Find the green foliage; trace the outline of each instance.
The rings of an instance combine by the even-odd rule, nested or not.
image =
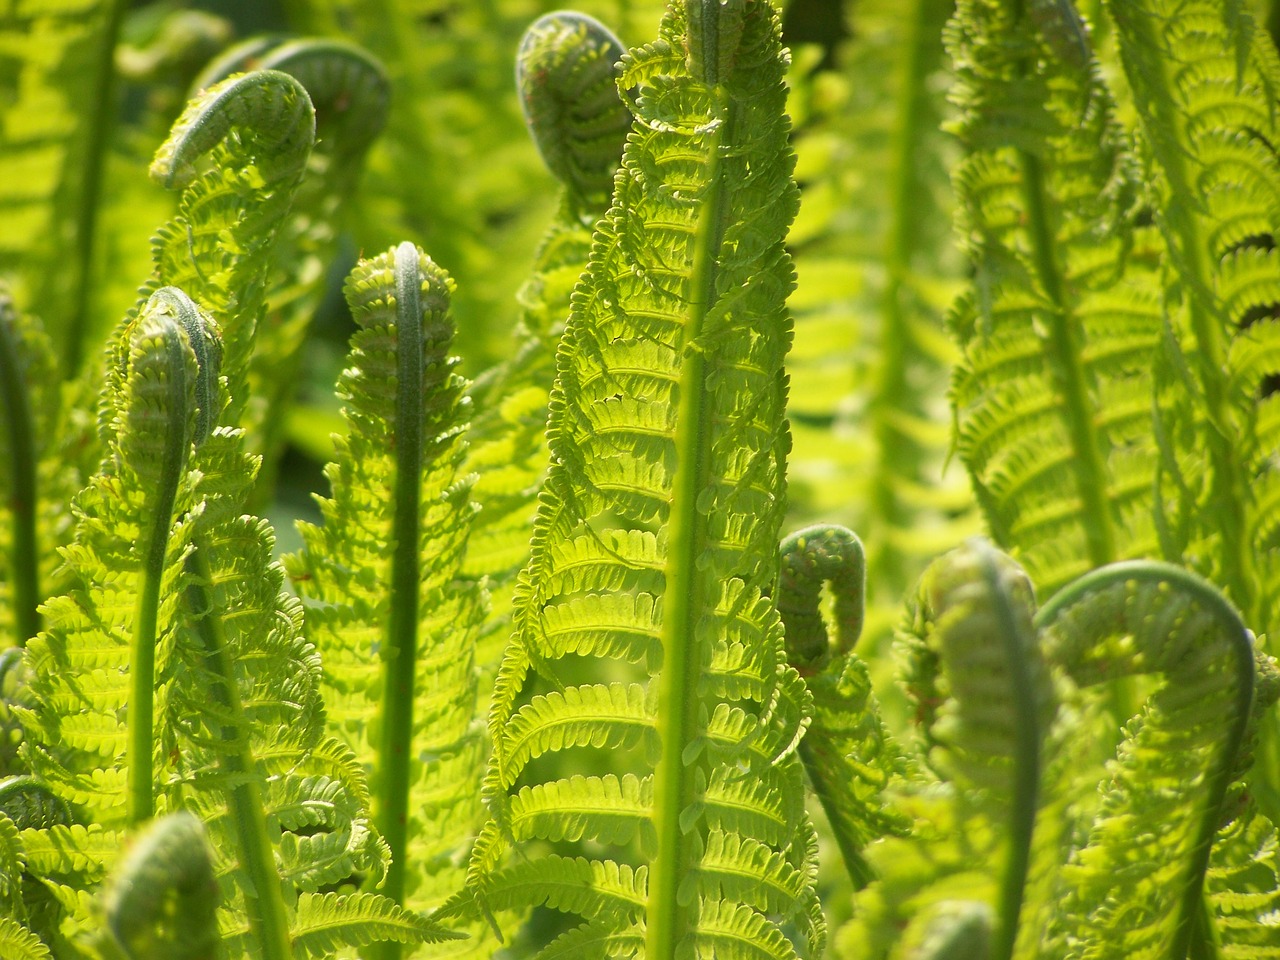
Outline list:
[[[541,0],[287,0],[281,17],[316,36],[256,35],[223,50],[232,24],[193,10],[70,1],[13,5],[0,30],[0,397],[0,957],[302,958],[1036,960],[1280,958],[1280,752],[1274,648],[1276,381],[1276,49],[1236,0],[1136,0],[1076,8],[1069,0],[671,1],[549,13]]]

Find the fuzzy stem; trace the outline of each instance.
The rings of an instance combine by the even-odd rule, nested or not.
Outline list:
[[[208,694],[231,718],[220,733],[227,748],[219,752],[219,763],[233,785],[228,788],[228,799],[239,847],[239,860],[247,874],[251,888],[244,898],[250,928],[258,943],[260,960],[293,960],[288,919],[268,831],[261,781],[256,774],[256,761],[248,742],[248,726],[245,722],[225,634],[222,612],[216,609],[210,596],[211,573],[199,546],[187,560],[187,570],[192,576],[186,591],[188,604],[193,616],[196,636],[204,647],[205,666],[218,681],[209,687]]]
[[[380,741],[377,754],[375,798],[378,828],[390,849],[392,858],[382,892],[400,904],[404,901],[416,664],[418,649],[420,585],[420,532],[423,418],[422,413],[422,333],[421,280],[417,250],[412,243],[403,243],[395,251],[397,384],[394,444],[395,458],[393,541],[389,617],[382,655],[384,699]],[[381,960],[395,960],[402,954],[401,944],[389,941],[377,946]]]
[[[41,629],[38,543],[37,538],[37,460],[33,432],[32,412],[20,361],[21,348],[11,316],[0,316],[0,417],[8,427],[9,453],[9,469],[12,483],[7,505],[11,511],[13,539],[9,568],[15,629],[14,644],[21,647]],[[12,305],[7,299],[0,303],[0,311],[11,315]]]
[[[679,884],[696,869],[702,843],[682,831],[681,814],[695,799],[697,775],[694,768],[685,766],[684,752],[698,734],[699,700],[697,686],[705,655],[698,642],[699,626],[707,600],[697,562],[707,545],[706,517],[696,508],[699,495],[710,484],[712,419],[701,340],[703,323],[714,302],[718,260],[729,201],[721,178],[720,143],[732,142],[733,108],[730,103],[727,117],[708,143],[708,187],[701,201],[692,257],[688,319],[685,326],[676,423],[676,463],[669,522],[669,541],[661,641],[664,654],[658,693],[658,733],[662,750],[655,774],[654,822],[657,834],[657,852],[652,862],[646,923],[646,957],[677,957],[677,947],[694,928],[696,902],[680,903]],[[709,36],[717,30],[714,15],[707,15],[703,29]],[[707,37],[713,50],[715,37]]]
[[[164,336],[164,347],[168,354],[168,369],[174,372],[168,378],[168,417],[156,498],[150,506],[152,522],[142,545],[142,582],[135,608],[129,672],[130,691],[127,708],[128,743],[126,757],[128,792],[127,823],[135,827],[154,815],[153,778],[155,660],[159,609],[175,501],[190,443],[185,422],[188,405],[188,385],[183,377],[175,373],[185,368],[184,339],[173,325],[170,335]]]
[[[989,548],[979,554],[984,577],[1000,624],[999,634],[1004,651],[1016,720],[1013,794],[1011,808],[1009,847],[1000,889],[1000,907],[991,960],[1011,960],[1016,943],[1029,865],[1038,801],[1040,773],[1040,733],[1032,677],[1029,670],[1024,641],[1007,591],[1003,588],[993,552]]]

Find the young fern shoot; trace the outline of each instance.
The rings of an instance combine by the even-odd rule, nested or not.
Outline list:
[[[460,471],[465,452],[466,382],[452,371],[457,361],[448,354],[454,331],[447,311],[452,284],[446,272],[408,242],[356,266],[345,290],[359,329],[353,339],[350,364],[338,384],[351,432],[337,441],[338,459],[326,469],[334,495],[320,502],[324,525],[300,524],[306,549],[289,560],[292,579],[305,602],[308,627],[324,658],[324,688],[332,726],[372,771],[374,816],[392,857],[383,891],[396,902],[419,909],[437,908],[461,883],[464,872],[454,864],[481,821],[479,786],[486,747],[474,723],[476,695],[474,647],[486,602],[480,583],[459,577],[459,569],[476,508],[470,498],[471,478]],[[489,942],[477,929],[476,953]]]
[[[482,374],[469,391],[475,407],[465,470],[477,474],[473,494],[479,505],[464,565],[466,575],[487,578],[493,609],[477,659],[482,671],[494,672],[509,631],[515,577],[529,558],[529,530],[550,456],[545,437],[549,393],[555,374],[555,348],[569,313],[571,292],[588,259],[594,223],[604,215],[631,118],[616,88],[617,63],[624,54],[620,43],[602,24],[580,13],[556,12],[540,18],[526,31],[517,55],[517,84],[531,136],[563,188],[558,212],[539,245],[531,277],[519,292],[521,311],[513,356]]]
[[[875,878],[864,852],[870,842],[886,835],[904,836],[909,825],[905,817],[888,808],[880,795],[893,776],[902,774],[902,759],[881,721],[867,666],[853,652],[862,629],[865,601],[866,559],[860,539],[850,530],[835,525],[815,525],[795,532],[782,541],[777,607],[785,628],[788,662],[800,672],[813,699],[812,718],[798,751],[809,781],[826,814],[846,868],[857,890]],[[820,605],[824,583],[833,596],[834,636],[830,636]]]
[[[675,2],[662,22],[659,39],[626,55],[618,84],[635,115],[609,213],[599,226],[557,355],[548,431],[553,463],[539,502],[531,558],[517,585],[514,636],[501,665],[489,723],[495,746],[485,788],[492,816],[473,852],[469,889],[441,915],[544,904],[582,919],[538,955],[583,957],[755,952],[779,960],[799,955],[782,928],[793,923],[806,950],[820,952],[824,933],[812,882],[812,830],[803,812],[796,748],[807,710],[803,681],[784,661],[781,624],[772,602],[788,440],[782,362],[790,332],[784,301],[793,280],[783,241],[797,204],[787,140],[778,14],[768,2],[736,0],[730,3]],[[553,853],[504,865],[505,852],[542,840],[553,843]]]

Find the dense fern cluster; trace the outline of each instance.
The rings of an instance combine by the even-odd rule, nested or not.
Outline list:
[[[844,6],[743,0],[626,4],[618,35],[587,13],[430,0],[293,0],[289,19],[328,38],[251,37],[196,65],[227,32],[208,17],[129,17],[121,0],[65,0],[0,16],[0,299],[0,958],[453,958],[555,960],[1280,959],[1280,741],[1272,711],[1280,686],[1270,637],[1277,588],[1275,153],[1280,56],[1237,0],[972,1]],[[179,113],[160,92],[112,135],[113,52],[123,38],[137,63],[190,65],[191,99]],[[322,454],[327,491],[299,519],[285,492],[299,447]],[[151,127],[171,129],[151,163],[154,194],[118,173]],[[351,333],[325,369],[324,325],[340,288]],[[493,319],[515,284],[514,249],[533,270],[519,287],[509,348]],[[540,156],[559,192],[544,203],[523,182]],[[161,225],[136,253],[118,239],[143,214]],[[826,30],[850,39],[816,49],[784,42]],[[533,142],[498,133],[521,113]],[[298,535],[279,546],[273,521],[289,518]]]

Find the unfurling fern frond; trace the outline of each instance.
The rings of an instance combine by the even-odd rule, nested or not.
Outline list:
[[[964,353],[952,383],[957,449],[968,470],[994,539],[1020,559],[1040,589],[1050,591],[1099,564],[1157,551],[1151,479],[1157,466],[1151,419],[1151,358],[1159,333],[1159,305],[1150,294],[1153,275],[1147,262],[1133,254],[1136,232],[1132,224],[1135,178],[1100,70],[1093,59],[1061,55],[1062,39],[1040,3],[968,0],[959,4],[946,38],[959,80],[953,97],[961,112],[954,128],[969,153],[953,177],[961,205],[960,228],[977,269],[973,285],[956,306],[950,325]]]
[[[77,536],[63,557],[74,578],[75,591],[45,605],[46,631],[29,643],[26,664],[30,697],[27,756],[32,769],[57,787],[95,823],[112,830],[150,818],[154,808],[154,771],[161,761],[154,731],[154,696],[166,697],[165,677],[172,648],[177,586],[188,545],[185,527],[174,522],[193,507],[195,481],[189,462],[199,416],[214,416],[196,405],[206,386],[192,345],[206,336],[188,334],[212,322],[180,291],[164,287],[152,296],[129,327],[115,355],[104,406],[108,444],[103,469],[73,502]],[[119,726],[127,711],[128,727]]]
[[[1149,562],[1132,562],[1103,568],[1077,580],[1049,600],[1037,615],[1047,657],[1084,690],[1121,674],[1156,674],[1164,680],[1147,700],[1141,715],[1130,722],[1102,789],[1100,804],[1084,843],[1073,852],[1064,876],[1057,928],[1044,936],[1085,957],[1202,955],[1202,942],[1211,935],[1204,923],[1205,875],[1216,833],[1231,813],[1226,809],[1230,786],[1240,774],[1239,763],[1251,715],[1255,676],[1253,638],[1234,609],[1213,586],[1180,568]],[[1158,830],[1137,830],[1135,815]]]
[[[489,724],[495,747],[485,787],[492,816],[472,856],[472,883],[450,911],[544,904],[584,921],[540,955],[583,957],[643,953],[652,960],[691,954],[782,958],[822,949],[823,924],[812,886],[812,829],[802,813],[796,749],[809,709],[802,680],[784,661],[782,625],[773,604],[787,445],[783,362],[790,329],[784,301],[793,279],[782,241],[797,204],[790,169],[777,13],[767,1],[673,4],[656,41],[626,55],[619,84],[635,114],[610,210],[598,229],[559,350],[548,431],[553,463],[538,508],[532,555],[516,590],[515,633],[499,672]],[[502,865],[510,845],[523,852],[545,836],[555,853]],[[794,928],[798,949],[781,931]]]
[[[463,568],[469,576],[487,577],[494,601],[478,663],[487,674],[494,669],[509,630],[514,577],[528,560],[530,528],[549,458],[545,435],[548,397],[555,374],[555,348],[570,310],[570,294],[589,257],[592,227],[605,212],[631,117],[620,98],[615,81],[622,47],[607,29],[585,15],[555,12],[536,21],[524,35],[517,61],[517,80],[531,134],[564,189],[557,215],[540,243],[531,277],[519,292],[521,310],[512,357],[481,375],[469,392],[476,408],[465,469],[477,473],[474,497],[480,505]]]
[[[316,142],[274,251],[271,289],[267,293],[268,307],[256,339],[249,374],[250,395],[244,425],[253,450],[264,457],[254,502],[265,503],[274,487],[279,451],[288,419],[285,410],[296,388],[305,334],[326,288],[351,198],[358,184],[365,154],[386,123],[390,105],[390,81],[382,64],[359,47],[339,40],[302,39],[280,41],[260,36],[233,47],[209,65],[193,85],[199,90],[224,80],[227,76],[247,69],[280,71],[295,78],[305,88],[315,110]]]
[[[101,896],[105,932],[115,941],[103,950],[103,957],[115,957],[112,947],[129,960],[208,960],[216,955],[220,937],[217,925],[218,889],[211,852],[201,823],[188,813],[174,813],[153,821],[134,841],[131,848],[112,873]]]
[[[862,627],[864,606],[865,556],[860,540],[851,531],[839,526],[810,526],[783,539],[777,605],[785,630],[788,661],[800,672],[813,699],[813,715],[799,752],[810,782],[827,815],[847,871],[857,887],[865,886],[874,876],[863,851],[868,843],[885,835],[904,835],[908,825],[904,817],[888,809],[881,796],[892,775],[901,772],[901,761],[880,718],[866,664],[852,653]],[[820,594],[825,583],[834,597],[835,638],[832,642],[820,608]]]
[[[448,355],[454,331],[448,310],[452,282],[444,271],[408,242],[381,256],[358,263],[345,289],[357,325],[349,364],[338,384],[351,432],[337,441],[338,459],[327,468],[333,498],[321,500],[323,526],[300,525],[306,549],[290,559],[290,574],[306,605],[306,620],[323,658],[325,695],[332,726],[372,771],[377,826],[389,844],[392,862],[383,890],[397,902],[423,910],[437,907],[462,884],[463,871],[457,864],[482,819],[478,786],[486,759],[481,730],[473,726],[477,690],[473,647],[486,607],[480,584],[458,576],[475,507],[470,498],[471,479],[460,471],[465,452],[466,382],[453,371],[458,360]]]
[[[315,140],[315,114],[305,88],[294,78],[278,71],[260,71],[227,79],[202,93],[187,106],[153,161],[150,175],[167,187],[183,189],[177,216],[161,227],[153,241],[155,276],[143,289],[144,296],[161,285],[178,286],[219,320],[226,354],[223,371],[228,383],[229,402],[225,422],[236,425],[247,401],[248,372],[258,326],[261,322],[268,270],[273,266],[273,248]]]

